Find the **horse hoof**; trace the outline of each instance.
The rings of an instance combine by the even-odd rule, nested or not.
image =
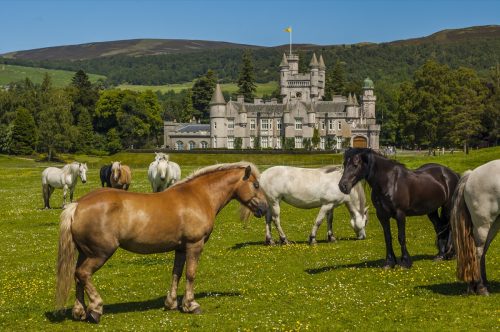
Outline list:
[[[337,240],[334,236],[330,235],[327,236],[327,241],[330,242],[337,242]]]
[[[434,257],[433,261],[437,262],[438,261],[442,261],[446,258],[442,255],[438,255]]]
[[[395,264],[391,263],[392,264],[387,263],[385,264],[384,264],[382,268],[385,270],[387,270],[391,269],[395,267]]]
[[[476,293],[478,295],[485,296],[489,296],[489,293],[486,287],[482,286],[483,287],[478,287]]]
[[[291,243],[286,239],[288,238],[280,238],[280,244],[284,245],[288,245]]]
[[[317,241],[315,237],[311,237],[310,235],[309,240],[309,245],[316,245],[317,243]]]
[[[201,307],[198,307],[191,312],[189,313],[197,315],[202,314],[202,312]]]
[[[265,244],[266,245],[275,245],[275,243],[273,239],[266,239]]]
[[[100,320],[101,314],[94,311],[90,311],[88,316],[88,320],[90,323],[99,324]]]

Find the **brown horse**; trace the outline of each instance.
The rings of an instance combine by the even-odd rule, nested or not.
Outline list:
[[[128,190],[131,182],[132,177],[131,176],[131,172],[130,168],[126,165],[122,165],[121,162],[113,162],[111,168],[111,178],[110,176],[111,187],[119,189]]]
[[[265,215],[267,210],[266,196],[258,184],[259,172],[255,165],[245,162],[230,164],[222,164],[206,167],[194,173],[165,191],[151,194],[123,192],[107,188],[93,191],[68,206],[61,215],[57,276],[57,289],[56,296],[58,309],[63,309],[67,299],[72,280],[76,280],[76,300],[72,311],[73,317],[77,320],[87,319],[98,324],[103,311],[103,302],[91,281],[91,276],[111,257],[118,247],[137,253],[145,254],[165,252],[175,250],[175,257],[171,287],[165,301],[165,309],[177,309],[177,287],[186,262],[186,289],[181,308],[183,312],[194,313],[200,312],[200,305],[194,301],[193,285],[198,261],[205,243],[209,238],[213,228],[216,215],[230,200],[236,199],[241,203],[247,217],[252,211],[257,218]],[[84,291],[88,294],[89,304],[85,310]],[[79,254],[75,267],[75,255],[77,250]]]
[[[366,179],[372,190],[371,197],[378,218],[383,228],[386,247],[386,257],[384,268],[395,267],[396,260],[392,245],[390,218],[396,219],[398,228],[398,239],[401,247],[402,255],[400,265],[407,268],[411,267],[412,262],[406,246],[406,234],[405,230],[406,216],[412,216],[427,215],[433,224],[437,237],[438,254],[435,259],[439,260],[451,257],[453,252],[451,241],[449,224],[452,198],[460,176],[447,167],[437,164],[426,164],[415,170],[409,170],[404,165],[383,156],[370,149],[362,148],[353,148],[346,151],[344,155],[344,172],[339,182],[339,188],[343,193],[348,194],[353,186],[362,179]],[[441,215],[438,214],[441,208]]]

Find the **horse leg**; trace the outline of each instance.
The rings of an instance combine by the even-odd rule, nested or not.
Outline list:
[[[428,214],[428,217],[431,221],[434,227],[436,233],[437,241],[438,252],[434,260],[438,261],[439,260],[443,260],[445,255],[447,240],[448,242],[448,235],[446,231],[442,226],[441,218],[440,218],[437,210]]]
[[[270,205],[272,212],[272,219],[278,231],[280,239],[280,243],[283,244],[289,244],[289,242],[280,224],[280,208],[279,201],[276,201],[271,204]]]
[[[401,212],[398,212],[396,216],[397,223],[398,229],[398,240],[400,244],[401,248],[402,255],[400,263],[401,266],[405,268],[409,268],[412,266],[412,262],[409,254],[407,250],[406,243],[405,225],[406,223],[405,214]]]
[[[48,184],[44,184],[43,183],[42,188],[44,203],[44,209],[50,209],[49,200],[49,186]]]
[[[499,230],[500,226],[500,217],[498,217],[496,221],[491,226],[487,232],[486,240],[483,247],[481,243],[477,247],[477,254],[479,259],[480,265],[480,280],[477,286],[476,290],[477,294],[482,295],[489,295],[488,288],[488,283],[486,274],[486,270],[485,259],[486,253],[492,241],[495,237]]]
[[[91,281],[92,274],[96,272],[107,260],[109,256],[103,257],[86,257],[81,264],[75,271],[75,275],[83,287],[88,296],[89,300],[89,304],[87,308],[87,316],[90,321],[94,323],[99,323],[101,316],[103,312],[103,303],[102,299],[94,286]]]
[[[194,300],[194,282],[196,270],[203,247],[204,243],[204,239],[198,242],[193,244],[188,244],[186,248],[186,288],[184,297],[182,303],[182,311],[188,313],[193,313],[197,314],[201,313],[200,305]]]
[[[273,218],[272,216],[274,213],[273,208],[271,204],[268,205],[270,206],[266,214],[266,227],[265,225],[266,231],[265,244],[268,245],[274,245],[274,242],[272,238],[271,231],[271,222]]]
[[[333,206],[330,204],[326,205],[324,205],[321,207],[319,212],[317,216],[309,237],[309,245],[313,245],[317,243],[316,238],[317,231],[326,215],[332,208]]]
[[[65,185],[63,187],[63,202],[62,207],[64,210],[66,203],[66,199],[67,195],[68,187],[69,186]]]
[[[74,189],[76,187],[71,187],[70,190],[70,203],[74,202],[73,201],[73,199]]]
[[[395,254],[394,253],[392,243],[392,239],[390,227],[390,218],[384,214],[380,213],[377,208],[377,217],[383,229],[384,233],[384,238],[386,246],[386,259],[383,267],[384,269],[393,268],[396,264]]]
[[[82,321],[87,318],[85,305],[84,292],[84,287],[82,283],[75,273],[76,298],[72,311],[72,315],[74,319]],[[75,272],[81,265],[86,258],[86,256],[80,251],[79,254],[76,266]]]
[[[165,302],[165,310],[173,310],[177,309],[177,293],[178,283],[182,275],[182,274],[186,260],[186,251],[176,250],[175,253],[175,257],[173,269],[172,274],[172,279],[171,288],[166,297]]]
[[[326,215],[328,231],[327,229],[327,241],[330,242],[336,242],[336,239],[333,232],[333,222],[334,212],[334,208],[332,208],[332,209],[328,211]]]

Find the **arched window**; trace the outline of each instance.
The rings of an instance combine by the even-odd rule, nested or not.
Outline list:
[[[189,150],[192,150],[196,148],[196,145],[194,141],[189,141]]]
[[[182,141],[177,141],[176,144],[176,150],[184,150],[184,145]]]
[[[206,141],[202,141],[200,144],[200,147],[203,149],[207,149],[208,147],[208,143]]]

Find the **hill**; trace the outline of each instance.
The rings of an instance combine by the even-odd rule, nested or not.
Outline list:
[[[258,46],[216,41],[193,40],[173,39],[133,39],[131,40],[124,40],[104,42],[99,42],[73,45],[59,46],[29,50],[20,51],[4,54],[3,57],[15,59],[42,60],[77,60],[90,59],[120,55],[137,57],[142,56],[165,54],[189,53],[214,49],[243,49],[250,48],[255,49],[260,47]]]
[[[278,68],[282,53],[287,51],[288,46],[263,47],[219,42],[210,42],[196,41],[197,46],[193,46],[192,41],[171,41],[163,44],[158,40],[134,40],[68,46],[11,53],[6,57],[0,58],[0,62],[27,66],[76,71],[82,69],[89,73],[96,73],[106,76],[110,84],[159,85],[190,82],[212,68],[216,72],[220,81],[227,83],[236,81],[244,49],[252,48],[255,68],[255,76],[258,82],[262,83],[279,80]],[[414,71],[426,61],[432,58],[453,68],[461,66],[472,68],[485,77],[491,68],[500,60],[500,25],[492,25],[441,31],[426,37],[377,44],[364,42],[350,45],[318,45],[308,44],[294,45],[294,49],[308,62],[313,52],[322,53],[328,69],[337,61],[344,62],[348,80],[358,82],[368,76],[377,82],[384,81],[394,84],[409,79]],[[68,49],[73,50],[70,56],[65,53]]]
[[[1,64],[0,67],[0,85],[5,85],[11,82],[21,81],[28,78],[35,83],[41,83],[46,72],[51,76],[52,82],[56,87],[63,87],[68,85],[75,73],[74,71],[59,70],[51,69],[37,68],[21,66]],[[89,74],[89,78],[92,83],[100,79],[104,80],[107,78],[102,75]]]

